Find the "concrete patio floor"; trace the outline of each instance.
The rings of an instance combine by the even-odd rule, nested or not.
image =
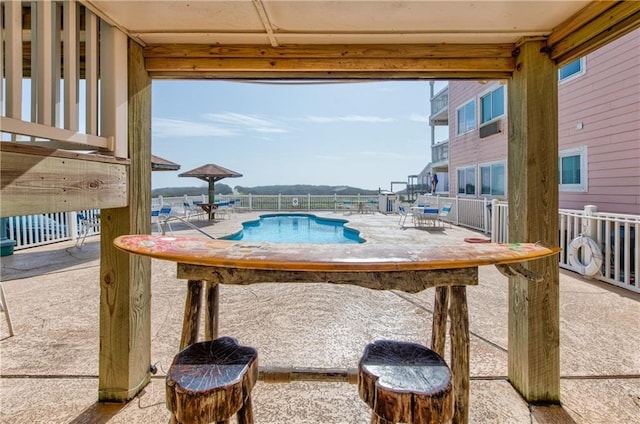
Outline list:
[[[99,237],[90,237],[80,250],[71,241],[22,251],[1,259],[1,277],[16,334],[10,338],[4,316],[0,316],[0,423],[168,423],[169,415],[164,403],[164,377],[179,344],[186,283],[175,278],[176,265],[171,262],[152,260],[152,361],[159,371],[141,394],[127,404],[97,404],[98,383],[99,309]],[[507,280],[493,267],[480,267],[480,285],[468,288],[471,341],[470,423],[638,423],[640,414],[640,295],[560,270],[561,406],[533,406],[524,401],[507,380]],[[392,338],[429,344],[434,289],[414,294],[324,284],[288,285],[221,286],[220,335],[229,335],[258,349],[260,366],[355,367],[365,344],[379,338]],[[369,410],[359,398],[356,386],[345,383],[307,382],[266,384],[259,381],[253,394],[256,423],[336,423],[369,423]],[[347,219],[369,243],[392,243],[399,239],[421,243],[448,244],[481,234],[457,227],[436,231],[398,228],[398,216],[344,214],[331,212],[318,215]],[[256,213],[238,213],[218,223],[196,223],[217,237],[238,230],[241,222],[260,215]],[[171,224],[176,233],[197,235],[182,224]]]

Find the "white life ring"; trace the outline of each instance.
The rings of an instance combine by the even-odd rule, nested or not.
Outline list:
[[[298,206],[299,200],[298,202],[298,198],[292,198],[292,206]]]
[[[571,241],[568,248],[568,261],[571,266],[583,275],[590,276],[596,275],[601,269],[603,258],[602,252],[596,242],[592,239],[582,235],[580,235]],[[580,259],[579,252],[582,247],[586,260],[584,264]]]

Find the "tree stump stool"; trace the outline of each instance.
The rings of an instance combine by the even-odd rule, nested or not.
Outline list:
[[[251,347],[239,345],[235,339],[228,337],[222,337],[214,340],[194,343],[183,350],[175,356],[166,378],[166,406],[172,413],[171,421],[183,424],[205,424],[221,422],[225,423],[236,413],[238,424],[253,424],[253,418],[251,400],[251,392],[258,378],[258,364],[257,351]]]
[[[454,411],[454,398],[451,371],[443,359],[435,352],[419,344],[385,340],[380,340],[367,345],[359,362],[358,387],[360,397],[372,410],[371,424],[407,423],[416,424],[448,423],[452,418]]]

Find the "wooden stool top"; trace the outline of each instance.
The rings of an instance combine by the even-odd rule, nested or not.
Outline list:
[[[454,402],[451,371],[443,359],[435,352],[419,344],[385,340],[380,340],[366,346],[359,365],[359,395],[379,417],[394,423],[440,423],[452,419]]]
[[[239,410],[250,393],[258,377],[257,351],[251,347],[238,345],[235,339],[228,337],[221,337],[216,340],[194,343],[176,355],[167,375],[166,383],[167,387],[167,408],[173,412],[179,422],[200,423],[204,424],[228,419]]]

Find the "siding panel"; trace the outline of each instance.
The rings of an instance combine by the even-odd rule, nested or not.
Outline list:
[[[560,192],[560,208],[582,209],[586,204],[596,204],[604,212],[640,214],[640,30],[635,30],[586,57],[585,74],[559,84],[559,149],[587,146],[588,156],[588,193]],[[497,86],[497,81],[484,84],[468,81],[452,81],[449,85],[450,188],[452,196],[457,192],[456,168],[507,159],[507,117],[503,118],[503,133],[483,139],[478,138],[478,130],[461,136],[456,135],[456,108],[472,99],[476,99],[476,124],[478,120],[478,98],[489,90]]]

